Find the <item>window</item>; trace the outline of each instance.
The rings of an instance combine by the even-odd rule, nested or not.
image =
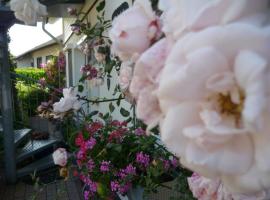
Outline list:
[[[54,57],[51,55],[47,56],[46,57],[46,63]]]
[[[41,68],[42,61],[42,57],[37,57],[36,62],[37,60],[36,64],[37,62],[37,68]]]

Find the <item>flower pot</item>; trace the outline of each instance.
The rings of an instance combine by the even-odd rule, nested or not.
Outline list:
[[[143,188],[139,186],[132,188],[127,192],[127,196],[129,200],[143,200],[143,198],[144,188]]]

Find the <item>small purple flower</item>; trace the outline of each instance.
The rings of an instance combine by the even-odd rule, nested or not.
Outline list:
[[[96,139],[92,137],[86,142],[86,148],[92,150],[90,149],[94,149],[93,148],[96,144]]]
[[[123,179],[128,175],[126,174],[124,169],[120,169],[120,170],[117,175],[118,176],[122,179]]]
[[[145,167],[147,167],[149,165],[150,159],[149,155],[142,153],[144,152],[140,152],[136,154],[136,162],[143,165]]]
[[[97,192],[97,183],[92,181],[91,180],[88,184],[90,192],[93,194],[93,193]]]
[[[132,187],[132,184],[129,182],[123,185],[120,185],[119,190],[118,188],[119,193],[123,195],[124,194]]]
[[[165,170],[168,170],[170,167],[170,162],[167,160],[163,160],[163,165]]]
[[[44,63],[41,63],[40,66],[40,68],[44,69],[45,68],[48,66]]]
[[[117,192],[120,186],[118,182],[116,181],[111,181],[111,185],[110,183],[111,187],[111,191],[116,192]]]
[[[179,166],[179,162],[177,158],[173,158],[171,161],[171,165],[175,168]]]
[[[46,85],[46,80],[43,76],[43,78],[42,78],[37,82],[43,87],[47,86]]]
[[[88,191],[89,189],[90,194],[94,195],[93,194],[97,191],[97,183],[91,180],[90,177],[83,176],[82,179],[82,181],[86,184]]]
[[[88,168],[89,172],[92,172],[95,167],[95,164],[93,160],[91,158],[87,163],[87,170]]]
[[[135,135],[140,136],[142,136],[146,134],[145,132],[146,131],[141,128],[137,128],[135,131]]]
[[[132,166],[132,164],[130,164],[126,167],[125,172],[127,175],[136,175],[136,167]]]
[[[100,171],[103,172],[108,172],[110,167],[110,161],[102,161],[100,168]]]
[[[81,150],[79,150],[76,155],[76,156],[78,160],[82,160],[84,158],[85,154],[85,152]]]
[[[89,200],[90,194],[91,193],[87,190],[85,191],[84,192],[84,198],[85,200]]]

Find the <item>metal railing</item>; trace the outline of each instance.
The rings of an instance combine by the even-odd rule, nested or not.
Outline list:
[[[59,101],[60,97],[62,96],[62,92],[52,86],[48,85],[48,84],[41,86],[37,80],[28,77],[23,75],[17,74],[12,72],[10,82],[11,80],[12,100],[12,104],[14,112],[13,111],[14,126],[15,128],[30,127],[29,122],[30,124],[30,118],[38,115],[37,108],[44,102],[53,101],[51,102]]]

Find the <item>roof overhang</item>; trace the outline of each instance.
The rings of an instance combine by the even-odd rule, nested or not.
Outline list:
[[[75,8],[78,10],[80,10],[84,4],[85,2],[85,0],[39,0],[40,2],[41,3],[47,6],[48,13],[48,17],[60,17],[58,18],[65,17],[69,17],[69,15],[67,12],[67,8]]]

